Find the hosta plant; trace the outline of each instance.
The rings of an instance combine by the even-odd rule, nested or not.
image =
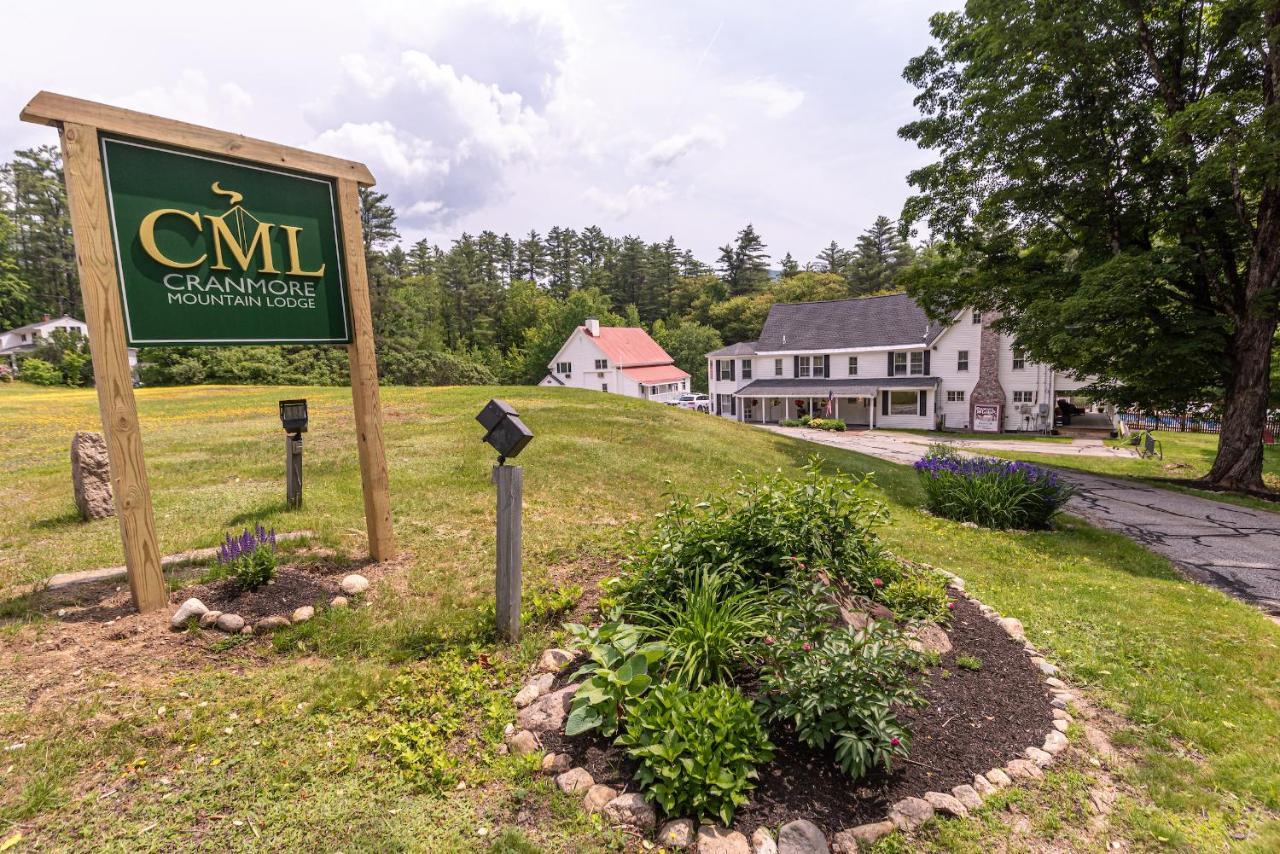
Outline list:
[[[919,663],[919,655],[910,649],[894,626],[874,621],[863,630],[842,629],[829,631],[816,640],[801,631],[777,639],[768,647],[770,660],[761,672],[762,701],[771,720],[791,725],[802,742],[818,750],[833,746],[838,765],[850,776],[858,779],[878,764],[888,769],[893,758],[907,755],[908,734],[897,718],[894,707],[918,701],[909,679]]]
[[[733,688],[715,684],[692,691],[671,682],[657,686],[629,709],[625,732],[616,740],[637,763],[635,780],[667,815],[700,818],[711,815],[729,827],[737,808],[745,804],[757,778],[757,766],[773,758],[773,747],[751,701]]]
[[[623,622],[615,611],[610,620],[597,628],[588,628],[578,624],[569,624],[565,627],[574,635],[580,647],[587,652],[589,659],[573,676],[574,681],[587,677],[574,694],[565,728],[566,735],[572,736],[598,728],[603,735],[612,736],[617,732],[624,703],[641,696],[653,682],[651,671],[666,653],[665,645],[654,642],[643,643],[644,636],[641,627]]]

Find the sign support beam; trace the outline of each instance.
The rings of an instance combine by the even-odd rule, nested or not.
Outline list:
[[[121,299],[116,278],[116,261],[108,218],[98,133],[94,127],[65,122],[61,128],[65,181],[98,398],[111,468],[113,498],[120,526],[129,583],[135,607],[143,613],[166,605],[168,597],[162,568],[129,363]]]

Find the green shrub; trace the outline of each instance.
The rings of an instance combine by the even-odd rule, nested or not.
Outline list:
[[[846,429],[846,423],[841,419],[824,419],[814,418],[806,425],[811,428],[831,431],[844,432]]]
[[[626,729],[617,741],[638,764],[635,779],[649,796],[668,816],[715,817],[728,827],[737,808],[745,804],[757,778],[757,766],[772,759],[774,749],[749,699],[734,689],[723,685],[711,685],[692,691],[674,683],[659,686],[629,708]]]
[[[798,420],[800,426],[808,426],[811,422],[813,420],[812,416],[808,414],[805,414],[800,416]]]
[[[569,624],[565,627],[576,637],[579,646],[587,652],[590,660],[573,675],[574,680],[588,677],[574,694],[565,728],[566,735],[572,736],[597,728],[606,736],[613,736],[618,730],[625,702],[638,697],[646,691],[653,682],[649,670],[664,657],[667,649],[660,643],[642,643],[643,633],[640,627],[622,622],[615,613],[610,621],[597,628],[588,628],[578,624]]]
[[[636,606],[627,613],[631,618],[648,629],[650,634],[667,647],[665,678],[689,688],[711,684],[732,682],[736,672],[748,659],[752,643],[763,635],[767,623],[766,600],[758,591],[751,589],[734,590],[730,576],[703,567],[696,575],[694,583],[676,598]]]
[[[981,659],[975,656],[969,655],[958,655],[955,659],[956,666],[962,669],[973,671],[977,671],[981,670],[983,663]]]
[[[879,597],[880,601],[893,611],[897,619],[943,621],[949,618],[950,612],[945,579],[937,573],[916,566],[904,565],[896,577],[884,584]]]
[[[30,357],[21,362],[19,372],[20,379],[32,384],[44,386],[62,385],[64,381],[62,373],[58,367],[40,358]]]
[[[828,632],[816,642],[800,630],[776,639],[769,649],[770,660],[761,672],[762,701],[771,720],[793,726],[799,740],[818,750],[834,745],[836,761],[844,771],[856,780],[878,764],[889,770],[893,757],[906,757],[908,734],[896,718],[895,705],[918,702],[910,683],[910,673],[920,662],[918,655],[908,648],[895,627],[874,621],[864,630],[841,629]]]
[[[930,453],[915,463],[924,490],[927,509],[938,516],[997,529],[1045,529],[1075,491],[1053,471],[1027,463],[979,457],[960,458],[949,452],[945,454]]]
[[[752,478],[739,475],[736,488],[697,505],[680,496],[673,497],[648,537],[636,536],[630,559],[624,563],[621,577],[610,585],[610,594],[634,604],[676,599],[692,586],[700,567],[715,567],[735,580],[733,586],[769,589],[797,576],[807,581],[817,569],[825,570],[831,577],[846,582],[864,595],[877,595],[872,579],[896,577],[897,571],[873,529],[888,519],[884,506],[870,495],[871,479],[855,479],[844,473],[824,474],[815,457],[794,480],[776,473]]]
[[[779,422],[780,426],[789,427],[800,427],[804,425],[800,419],[785,419]]]

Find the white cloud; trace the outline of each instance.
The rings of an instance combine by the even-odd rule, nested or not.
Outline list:
[[[582,194],[583,198],[603,214],[614,219],[621,218],[640,208],[653,206],[672,198],[672,192],[668,183],[664,181],[654,184],[634,184],[622,193],[610,193],[594,186],[590,187]]]
[[[717,127],[706,125],[698,125],[688,131],[674,134],[657,141],[636,158],[635,162],[639,165],[650,168],[662,168],[670,166],[680,159],[702,148],[723,148],[726,142],[726,135]]]
[[[726,86],[726,91],[735,97],[740,98],[761,108],[766,116],[773,119],[780,119],[799,109],[805,99],[805,93],[801,90],[779,82],[771,77],[760,77],[754,79]]]
[[[121,106],[157,115],[181,117],[184,121],[211,126],[234,127],[244,122],[254,104],[254,97],[235,82],[212,83],[202,71],[186,68],[168,83],[148,86],[134,91],[118,99],[116,103]]]

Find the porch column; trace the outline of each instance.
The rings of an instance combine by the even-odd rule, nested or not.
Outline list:
[[[766,398],[763,397],[759,398],[760,412],[760,416],[759,420],[763,425],[766,421],[766,414],[765,410],[766,404]]]
[[[874,395],[868,399],[869,421],[869,429],[875,429],[875,418],[878,407],[878,399],[879,393],[877,389]]]
[[[790,397],[786,397],[784,400],[784,420],[791,420],[790,409]]]

